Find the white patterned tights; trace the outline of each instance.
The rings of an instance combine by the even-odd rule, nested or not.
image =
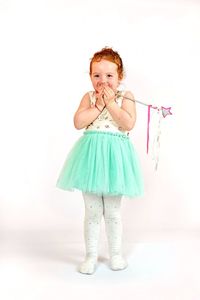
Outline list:
[[[122,225],[120,212],[121,202],[121,197],[115,196],[100,196],[93,194],[83,193],[85,207],[84,233],[86,252],[86,257],[84,262],[80,265],[79,270],[82,273],[86,274],[90,274],[94,273],[98,256],[98,243],[100,230],[101,220],[104,215],[105,225],[106,231],[109,249],[110,261],[110,266],[112,270],[121,270],[127,267],[127,263],[121,255]]]

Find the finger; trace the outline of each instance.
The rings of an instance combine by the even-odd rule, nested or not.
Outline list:
[[[113,92],[112,88],[108,86],[107,86],[103,89],[105,89],[109,92]]]
[[[107,98],[110,98],[114,96],[113,92],[112,92],[105,90],[105,92],[104,93]]]

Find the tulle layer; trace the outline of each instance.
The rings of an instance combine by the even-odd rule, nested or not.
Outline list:
[[[122,133],[117,133],[97,131],[85,131],[83,136],[77,141],[68,155],[60,174],[56,186],[59,188],[66,190],[72,190],[77,189],[86,192],[102,195],[123,195],[133,197],[142,195],[143,191],[143,185],[138,158],[134,148],[128,136]]]

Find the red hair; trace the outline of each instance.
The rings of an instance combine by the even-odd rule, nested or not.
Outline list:
[[[100,51],[95,53],[92,58],[90,64],[90,76],[92,73],[92,66],[93,62],[98,62],[104,59],[111,62],[115,63],[117,66],[118,75],[120,80],[123,79],[124,75],[124,71],[123,64],[122,60],[120,56],[117,51],[112,50],[112,48],[105,47]]]

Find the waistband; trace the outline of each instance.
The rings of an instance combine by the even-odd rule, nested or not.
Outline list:
[[[127,139],[129,139],[128,133],[114,132],[108,131],[92,130],[86,130],[82,133],[85,135],[90,135],[94,134],[99,135],[108,135],[120,137]]]

